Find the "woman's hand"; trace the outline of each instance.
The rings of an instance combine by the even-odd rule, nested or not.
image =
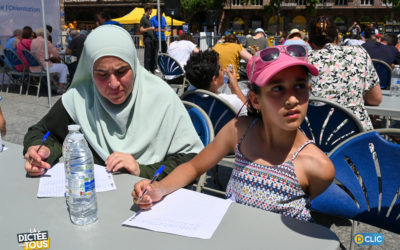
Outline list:
[[[162,199],[162,197],[166,195],[165,194],[160,187],[160,186],[159,182],[153,182],[150,186],[150,180],[146,179],[135,184],[134,189],[132,192],[133,200],[141,209],[150,209],[153,204],[154,203]],[[140,199],[145,189],[147,189],[147,193],[143,196],[141,200]]]
[[[140,170],[139,165],[132,155],[124,153],[118,152],[114,152],[109,156],[105,162],[107,170],[107,171],[112,172],[116,172],[120,170],[122,168],[126,169],[129,173],[133,175],[138,176],[140,175]]]
[[[231,90],[232,93],[238,89],[240,89],[238,85],[237,77],[237,73],[234,66],[233,68],[232,66],[232,70],[227,69],[223,70],[227,73],[229,79],[229,83],[228,85]]]
[[[51,168],[51,165],[45,161],[50,155],[50,150],[47,146],[42,146],[38,153],[37,150],[39,147],[39,145],[35,145],[37,146],[32,146],[28,148],[28,150],[24,156],[26,160],[25,165],[25,169],[27,172],[29,176],[39,176],[43,174],[44,174],[45,170]]]

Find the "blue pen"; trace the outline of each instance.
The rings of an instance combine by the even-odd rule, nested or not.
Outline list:
[[[38,153],[39,151],[43,145],[45,141],[46,141],[50,134],[50,131],[48,131],[43,137],[40,145],[38,149],[37,150]]]
[[[162,165],[155,173],[149,184],[146,188],[143,193],[139,199],[139,201],[141,201],[143,197],[147,192],[147,187],[153,183],[158,177],[161,174],[165,167],[165,165]]]

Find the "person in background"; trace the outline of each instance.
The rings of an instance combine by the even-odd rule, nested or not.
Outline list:
[[[18,55],[21,59],[23,63],[24,64],[16,65],[16,70],[20,72],[25,71],[23,70],[30,66],[28,62],[24,56],[22,51],[25,49],[30,51],[31,49],[31,45],[33,38],[34,40],[35,35],[31,27],[29,26],[25,26],[22,31],[22,38],[18,44],[17,45],[17,53]]]
[[[289,33],[286,40],[285,39],[284,45],[289,45],[296,44],[304,46],[310,51],[312,49],[309,44],[304,41],[305,37],[305,33],[297,29],[292,29]]]
[[[362,32],[361,28],[357,22],[358,21],[354,21],[354,23],[349,27],[347,31],[350,32],[350,38],[353,39],[359,39],[361,36],[361,30]]]
[[[268,43],[267,36],[262,28],[257,28],[254,32],[254,36],[250,36],[246,38],[244,45],[244,47],[250,50],[251,54],[253,55],[258,51],[264,49],[268,47]]]
[[[198,89],[204,89],[217,94],[231,104],[237,112],[241,111],[240,115],[247,115],[247,109],[244,105],[246,98],[239,86],[236,77],[236,71],[223,70],[219,63],[219,58],[218,53],[212,50],[202,52],[193,53],[190,57],[185,67],[186,77],[191,84]],[[232,94],[218,93],[218,89],[224,84],[224,72],[228,73],[229,83],[228,85]]]
[[[110,15],[108,13],[104,12],[99,12],[101,13],[97,14],[97,21],[98,21],[100,25],[116,25],[122,27],[121,23],[120,23],[116,21],[111,20]],[[76,30],[76,27],[75,28]]]
[[[305,135],[299,128],[307,112],[310,86],[307,74],[318,75],[318,70],[312,65],[306,62],[307,52],[305,48],[297,54],[289,54],[284,46],[277,46],[264,49],[251,58],[247,66],[247,73],[250,83],[248,116],[233,119],[222,128],[213,141],[192,160],[179,166],[163,180],[150,184],[150,180],[143,180],[135,184],[132,196],[141,209],[148,209],[154,204],[170,193],[189,184],[199,176],[216,165],[220,160],[232,150],[235,150],[235,165],[226,192],[226,197],[238,203],[287,216],[304,221],[311,221],[310,205],[311,201],[326,189],[331,183],[335,174],[334,166],[327,156],[316,146]],[[145,189],[149,191],[142,197]],[[272,58],[267,56],[273,54]]]
[[[4,48],[10,49],[16,52],[17,52],[17,46],[20,41],[22,38],[22,30],[18,29],[17,29],[13,31],[13,36],[11,37],[7,40],[5,45]],[[9,62],[7,57],[5,57],[5,60],[8,66],[11,67],[11,63]]]
[[[385,34],[382,38],[376,40],[370,39],[367,40],[362,46],[368,53],[369,54],[371,58],[381,60],[385,62],[389,65],[391,66],[395,64],[400,64],[400,52],[392,45],[397,43],[397,38],[393,35],[389,34]],[[367,37],[371,37],[370,36],[367,30],[366,35]]]
[[[68,124],[79,124],[93,154],[95,164],[105,165],[109,172],[125,171],[133,175],[151,178],[160,166],[165,165],[164,170],[160,177],[164,177],[178,165],[193,158],[203,147],[184,105],[174,91],[158,77],[149,73],[140,64],[131,35],[124,29],[115,25],[102,25],[95,29],[87,36],[80,60],[71,86],[65,94],[56,102],[45,116],[36,124],[29,128],[24,138],[25,168],[29,176],[37,176],[42,174],[61,156],[63,141],[68,132]],[[42,137],[47,131],[51,132],[49,137],[39,151],[37,152]]]
[[[199,50],[194,42],[193,36],[188,33],[182,33],[177,39],[177,40],[171,43],[168,48],[167,53],[173,58],[183,67],[185,66],[189,58],[192,53],[197,53],[200,51]],[[181,84],[184,76],[177,77],[173,76],[165,76],[166,79],[169,84]]]
[[[245,60],[246,62],[250,59],[252,55],[240,44],[237,38],[234,34],[228,34],[230,35],[225,35],[223,43],[217,43],[213,48],[219,55],[219,63],[223,70],[227,69],[230,64],[233,66],[237,75],[237,79],[241,78],[240,77],[238,72],[239,68],[240,60],[241,59]]]
[[[49,72],[53,73],[58,73],[59,77],[59,82],[57,87],[57,93],[64,93],[67,87],[67,77],[68,69],[66,65],[62,63],[60,59],[58,50],[53,46],[54,45],[47,40],[48,53],[49,59],[50,57],[49,64]],[[45,57],[45,47],[44,32],[43,28],[39,28],[36,32],[37,38],[33,39],[31,46],[31,52],[34,57],[38,60],[41,66],[30,66],[30,71],[34,72],[42,70],[42,67],[46,68]]]
[[[156,68],[156,52],[158,44],[157,43],[155,37],[155,32],[154,34],[155,29],[152,25],[150,20],[150,16],[152,12],[152,7],[149,5],[145,5],[144,8],[145,12],[140,22],[140,31],[143,35],[143,42],[145,47],[144,50],[144,66],[149,72],[154,73]]]
[[[48,32],[47,34],[47,38],[50,43],[52,43],[53,39],[52,41],[52,37],[51,34],[53,29],[51,25],[46,25],[46,28]]]
[[[14,50],[16,53],[17,49],[17,46],[20,41],[22,38],[22,30],[18,29],[17,29],[13,31],[13,36],[11,37],[7,40],[5,45],[4,48],[6,48]]]
[[[400,34],[397,35],[397,40],[398,42],[396,46],[396,47],[400,53]]]
[[[324,16],[320,16],[313,19],[309,25],[309,41],[313,50],[309,52],[309,62],[317,67],[320,75],[311,77],[311,95],[327,99],[336,102],[352,111],[355,116],[359,119],[366,130],[374,129],[364,104],[373,105],[379,105],[382,99],[382,93],[380,88],[379,79],[368,53],[362,48],[358,46],[341,46],[337,45],[338,39],[338,34],[336,26],[331,20]]]
[[[73,62],[69,64],[67,64],[70,75],[70,78],[73,79],[80,57],[81,54],[84,46],[85,38],[86,40],[86,35],[82,34],[82,30],[80,33],[76,30],[72,30],[70,36],[71,34],[72,39],[70,43],[69,43],[65,53],[67,55],[71,55],[76,57],[76,61]]]
[[[157,44],[157,52],[159,49],[159,32],[161,32],[161,51],[162,53],[166,53],[167,51],[167,46],[165,33],[167,25],[164,15],[164,12],[161,8],[160,13],[161,13],[160,20],[161,24],[159,28],[158,21],[158,13],[150,19],[151,24],[155,29],[155,36]]]

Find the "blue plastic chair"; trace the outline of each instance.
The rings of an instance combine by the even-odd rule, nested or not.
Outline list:
[[[330,153],[329,156],[335,167],[335,182],[330,185],[326,190],[312,201],[312,209],[316,211],[362,222],[396,233],[400,233],[400,197],[397,195],[400,190],[400,169],[398,161],[400,158],[400,145],[395,144],[386,140],[376,131],[369,131],[353,136],[341,144]],[[383,130],[378,130],[382,133],[385,134]],[[397,134],[400,134],[400,129]]]
[[[383,61],[378,59],[372,59],[373,64],[376,71],[378,75],[380,81],[380,85],[381,89],[388,89],[390,88],[391,78],[392,69],[390,65]]]
[[[181,99],[194,103],[201,107],[207,114],[210,118],[213,125],[214,131],[216,135],[222,127],[236,116],[236,112],[232,106],[226,101],[217,95],[209,91],[201,89],[196,89],[191,91],[185,92],[181,97]]]
[[[38,82],[36,85],[32,85],[32,87],[38,88],[37,89],[37,97],[39,97],[40,89],[42,78],[46,78],[47,76],[46,71],[36,58],[32,55],[30,51],[24,49],[23,52],[24,57],[25,57],[28,62],[30,66],[35,67],[39,66],[41,67],[40,71],[29,71],[29,79],[27,87],[26,94],[27,96],[30,87],[31,87],[31,78],[35,77],[38,78]]]
[[[19,57],[17,53],[11,49],[5,48],[4,51],[5,56],[10,64],[10,70],[8,73],[9,79],[12,81],[10,82],[20,86],[20,94],[22,94],[22,89],[26,76],[28,76],[28,71],[27,67]],[[25,66],[22,72],[20,72],[16,70],[16,66],[21,64]],[[9,90],[9,83],[7,86],[7,94]]]
[[[362,124],[352,112],[339,104],[322,98],[310,97],[307,114],[301,126],[302,129],[309,138],[313,140],[318,147],[323,151],[327,153],[349,137],[364,131]]]
[[[205,147],[214,139],[214,132],[211,121],[205,111],[195,104],[187,101],[182,101],[186,108],[192,121],[194,127],[202,142]],[[205,189],[210,191],[214,191],[207,187],[205,187],[207,179],[207,173],[203,173],[200,177],[196,185],[196,191],[201,193],[203,189]]]
[[[180,84],[168,84],[172,87],[177,89],[176,93],[183,93],[186,87],[186,81],[184,68],[173,58],[169,55],[164,53],[160,53],[157,58],[157,63],[158,67],[162,74],[164,80],[168,80],[164,77],[169,76],[182,77],[182,83]]]

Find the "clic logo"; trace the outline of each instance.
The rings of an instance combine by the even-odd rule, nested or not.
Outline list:
[[[384,237],[382,234],[378,233],[358,233],[353,236],[353,240],[355,244],[360,245],[382,245],[384,241]]]

